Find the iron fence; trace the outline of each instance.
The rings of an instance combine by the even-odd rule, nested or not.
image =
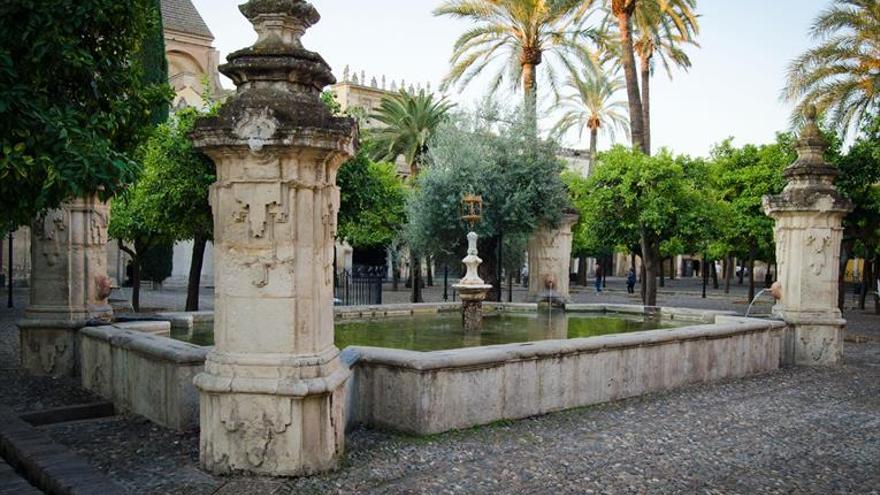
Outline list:
[[[358,270],[353,274],[347,271],[344,271],[336,276],[334,291],[335,305],[345,306],[362,305],[382,305],[382,291],[384,276],[374,269],[366,269],[364,270]]]

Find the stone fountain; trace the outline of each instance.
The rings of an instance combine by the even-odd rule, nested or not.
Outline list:
[[[839,171],[823,159],[827,144],[816,122],[816,109],[812,107],[806,111],[806,123],[796,144],[798,159],[784,170],[784,176],[789,181],[780,195],[764,197],[763,204],[766,214],[775,220],[776,255],[779,273],[778,284],[773,287],[774,296],[778,301],[773,313],[784,319],[792,329],[787,344],[795,365],[835,365],[841,360],[843,349],[843,334],[846,323],[838,307],[838,284],[840,249],[843,232],[842,220],[852,209],[852,204],[838,192],[833,183]]]
[[[220,70],[237,85],[237,93],[225,103],[217,116],[199,122],[192,134],[194,145],[215,160],[217,175],[210,197],[215,219],[215,345],[195,383],[200,392],[200,461],[212,473],[247,472],[274,475],[302,475],[333,469],[344,446],[343,388],[350,374],[334,344],[332,271],[339,195],[336,180],[338,167],[355,152],[356,128],[353,119],[334,117],[319,99],[322,88],[336,82],[322,56],[303,48],[300,37],[321,18],[311,4],[301,0],[250,0],[239,8],[259,33],[254,46],[232,53]]]
[[[482,200],[480,196],[468,194],[462,200],[462,219],[470,225],[470,231],[467,235],[468,243],[467,255],[462,260],[466,267],[466,273],[459,283],[452,285],[459,293],[462,304],[462,316],[463,326],[466,333],[480,332],[482,325],[482,303],[493,286],[485,283],[479,276],[478,269],[483,260],[479,258],[477,244],[478,236],[473,230],[475,224],[481,219],[482,211]]]

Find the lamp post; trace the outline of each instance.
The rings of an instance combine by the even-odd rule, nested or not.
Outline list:
[[[13,242],[14,236],[11,230],[8,237],[8,273],[7,282],[8,286],[7,307],[12,309],[14,305],[13,302]]]
[[[470,231],[467,235],[468,243],[467,256],[461,261],[466,265],[467,269],[465,276],[459,283],[452,286],[460,293],[462,304],[462,319],[465,332],[480,332],[482,319],[482,303],[493,286],[485,283],[479,276],[478,268],[482,261],[478,256],[477,242],[478,236],[473,230],[475,225],[482,217],[482,199],[480,195],[467,194],[462,199],[461,205],[462,211],[461,217],[468,225]]]

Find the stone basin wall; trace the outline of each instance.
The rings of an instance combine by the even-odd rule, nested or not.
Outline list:
[[[203,369],[206,356],[210,349],[175,340],[168,337],[117,326],[84,327],[78,333],[81,364],[80,375],[82,386],[113,402],[118,409],[141,415],[162,426],[177,430],[184,430],[199,426],[199,399],[192,379]]]
[[[671,308],[647,308],[631,305],[568,305],[568,312],[605,312],[621,314],[654,314],[669,320],[693,322],[692,326],[594,337],[425,352],[353,346],[342,351],[343,363],[351,368],[354,376],[346,383],[346,424],[350,428],[360,424],[423,435],[485,424],[504,419],[516,419],[679,387],[684,385],[752,375],[775,370],[785,361],[783,340],[787,332],[784,322],[736,317],[726,312]],[[209,349],[129,328],[109,326],[83,329],[79,332],[83,386],[113,401],[121,409],[143,415],[159,425],[180,430],[198,426],[198,393],[191,380],[202,370]],[[395,317],[456,311],[458,304],[431,304],[335,308],[337,319]],[[536,304],[487,303],[487,310],[506,312],[535,312]],[[176,327],[192,326],[192,318],[184,314],[163,315]],[[212,321],[211,313],[192,315],[200,322]]]
[[[354,376],[349,385],[348,422],[424,435],[487,424],[499,420],[523,418],[576,407],[591,405],[692,384],[746,376],[776,370],[783,361],[783,336],[786,326],[782,322],[718,316],[715,324],[704,324],[668,330],[655,330],[577,339],[547,341],[423,353],[403,350],[351,346],[344,351],[344,360],[353,366]]]

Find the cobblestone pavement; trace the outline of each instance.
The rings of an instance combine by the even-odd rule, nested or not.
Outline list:
[[[880,493],[880,318],[871,311],[846,311],[850,333],[864,338],[845,344],[846,364],[833,369],[791,368],[752,378],[692,387],[538,417],[417,439],[382,431],[359,429],[348,434],[346,455],[338,472],[293,480],[212,477],[198,469],[198,433],[175,433],[155,426],[142,418],[126,416],[46,427],[52,437],[80,453],[135,493],[228,494],[372,493],[382,494],[425,493],[796,493]],[[694,285],[679,284],[661,292],[661,304],[745,311],[745,297],[739,289],[728,297],[695,298]],[[574,298],[585,301],[638,302],[613,287],[599,296],[589,291],[578,291]],[[10,313],[0,311],[0,350],[9,336]],[[7,403],[22,389],[0,387],[0,400]],[[20,381],[21,376],[7,370],[0,375],[0,382]]]

